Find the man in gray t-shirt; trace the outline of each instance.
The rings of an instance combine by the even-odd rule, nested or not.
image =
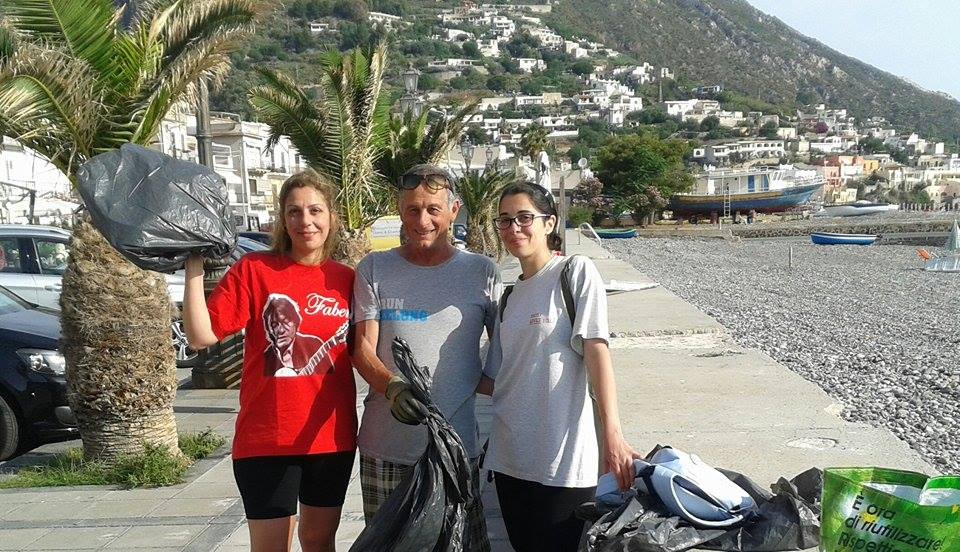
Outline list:
[[[426,428],[415,424],[417,405],[405,383],[394,375],[398,372],[390,349],[394,336],[406,340],[418,362],[431,368],[431,393],[441,412],[462,438],[467,454],[474,460],[474,480],[479,490],[477,428],[474,404],[477,391],[489,393],[493,382],[481,373],[480,341],[484,331],[491,334],[502,286],[497,266],[484,256],[458,250],[450,244],[449,231],[459,209],[452,178],[437,166],[421,165],[412,168],[402,179],[398,204],[407,242],[397,249],[370,254],[358,264],[354,288],[353,308],[356,331],[354,364],[371,388],[365,400],[358,440],[365,517],[368,522],[426,449]],[[480,496],[468,509],[466,550],[489,550]]]

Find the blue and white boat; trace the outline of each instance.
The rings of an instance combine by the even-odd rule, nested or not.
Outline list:
[[[822,176],[815,170],[799,169],[787,164],[774,168],[711,170],[698,175],[694,190],[689,193],[673,195],[667,208],[673,212],[675,217],[692,217],[709,216],[712,212],[722,216],[727,205],[732,215],[738,212],[745,215],[751,211],[759,213],[772,213],[783,212],[810,201],[813,196],[821,190],[825,182]]]
[[[853,234],[820,232],[815,232],[810,235],[813,244],[820,245],[871,245],[881,236],[873,234]]]

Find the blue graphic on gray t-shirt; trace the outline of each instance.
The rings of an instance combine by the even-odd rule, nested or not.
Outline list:
[[[426,322],[428,318],[428,312],[424,310],[387,309],[383,309],[379,311],[379,317],[381,322],[387,321],[402,322]]]

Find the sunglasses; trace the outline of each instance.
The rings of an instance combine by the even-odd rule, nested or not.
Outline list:
[[[412,174],[401,176],[398,183],[401,190],[411,190],[416,188],[422,184],[426,186],[432,191],[438,191],[445,188],[454,190],[449,180],[446,176],[439,174],[430,174],[426,175]]]

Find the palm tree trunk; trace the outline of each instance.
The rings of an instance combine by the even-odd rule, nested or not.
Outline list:
[[[487,253],[485,236],[484,235],[483,228],[476,220],[472,220],[468,223],[466,239],[466,246],[469,251],[476,253],[483,254]]]
[[[76,226],[60,299],[63,351],[67,366],[68,400],[77,418],[86,458],[112,462],[122,456],[141,452],[146,444],[162,446],[179,455],[173,404],[177,387],[174,353],[170,343],[171,306],[165,281],[160,275],[139,269],[120,255],[85,219]]]
[[[369,239],[367,235],[363,230],[352,232],[343,231],[337,249],[334,254],[335,259],[354,268],[359,261],[371,251],[372,247]]]

